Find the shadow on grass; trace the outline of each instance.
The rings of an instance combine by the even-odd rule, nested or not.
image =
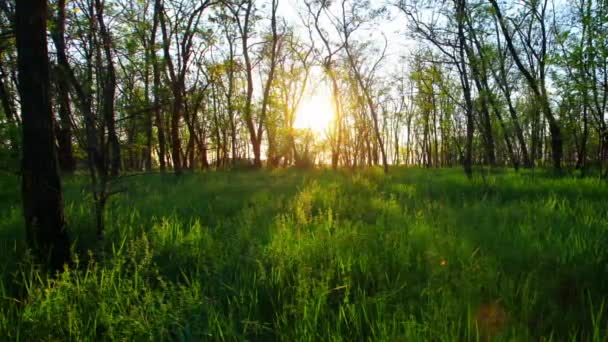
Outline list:
[[[419,210],[424,213],[424,220],[444,232],[466,242],[480,251],[476,255],[489,257],[495,266],[497,275],[494,283],[480,284],[486,292],[490,291],[507,305],[513,314],[512,319],[525,326],[538,337],[554,332],[560,337],[579,332],[578,339],[592,339],[593,328],[590,315],[598,313],[608,291],[607,252],[608,239],[605,200],[608,196],[607,186],[595,179],[579,179],[525,174],[518,175],[502,172],[500,176],[491,175],[469,181],[448,171],[434,171],[422,174],[423,170],[391,175],[389,183],[402,182],[411,185],[416,195],[415,200],[404,200],[402,204],[414,211]]]

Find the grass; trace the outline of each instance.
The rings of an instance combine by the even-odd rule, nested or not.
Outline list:
[[[355,173],[323,171],[219,172],[185,175],[178,179],[170,175],[146,175],[125,180],[126,192],[114,198],[109,206],[105,259],[96,262],[86,250],[95,249],[90,199],[85,178],[75,177],[65,181],[66,212],[74,242],[75,264],[56,278],[40,272],[24,249],[18,179],[2,176],[0,183],[0,336],[13,340],[166,340],[189,341],[212,340],[299,340],[303,341],[402,340],[460,341],[465,340],[543,341],[573,340],[608,341],[608,186],[595,179],[553,178],[542,173],[497,172],[468,181],[460,170],[393,169],[389,176],[375,169]]]

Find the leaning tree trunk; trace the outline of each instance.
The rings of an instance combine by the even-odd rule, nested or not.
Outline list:
[[[16,4],[16,36],[18,59],[19,90],[21,101],[23,136],[22,187],[23,204],[27,241],[40,259],[47,260],[51,269],[60,270],[70,259],[70,243],[66,228],[63,209],[62,189],[58,171],[50,94],[50,78],[46,34],[47,0],[18,0]]]
[[[544,71],[541,66],[540,77],[534,76],[532,72],[525,67],[521,60],[517,50],[514,45],[512,37],[508,29],[505,18],[504,18],[496,0],[490,0],[494,13],[501,28],[502,32],[507,44],[508,49],[517,67],[524,77],[533,94],[533,98],[540,106],[543,114],[548,123],[551,136],[551,144],[553,165],[554,171],[561,172],[562,155],[563,145],[561,129],[558,121],[553,114],[550,106],[547,92],[544,81]],[[541,42],[543,46],[547,43],[543,36]]]

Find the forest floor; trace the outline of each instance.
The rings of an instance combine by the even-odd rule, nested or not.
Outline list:
[[[107,230],[103,261],[93,262],[88,249],[97,250],[86,177],[76,176],[65,180],[66,213],[78,261],[58,277],[47,277],[34,266],[25,250],[18,178],[0,176],[0,339],[38,340],[263,340],[352,341],[356,340],[419,341],[497,340],[514,341],[582,340],[607,341],[608,332],[608,187],[597,179],[555,178],[541,171],[529,172],[496,171],[469,181],[460,170],[427,170],[398,168],[386,176],[376,169],[359,172],[304,171],[218,172],[186,174],[179,178],[171,175],[146,175],[126,178],[122,184],[126,191],[114,197],[107,210]]]

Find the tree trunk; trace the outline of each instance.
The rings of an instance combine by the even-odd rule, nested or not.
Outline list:
[[[250,22],[253,6],[253,1],[247,3],[245,10],[245,17],[244,22],[241,26],[240,19],[236,18],[241,32],[241,39],[244,61],[245,59],[245,68],[247,84],[246,101],[244,111],[244,118],[249,134],[254,156],[254,167],[261,168],[261,139],[258,138],[255,126],[253,120],[253,112],[252,108],[253,94],[254,89],[253,88],[253,68],[249,52],[249,42]]]
[[[459,7],[460,9],[457,15],[459,15],[459,24],[464,26],[461,22],[466,20],[469,28],[469,35],[473,38],[473,42],[477,44],[478,50],[476,54],[471,47],[464,36],[464,29],[459,32],[460,40],[468,58],[471,71],[471,77],[478,91],[479,96],[480,118],[480,130],[483,136],[483,143],[487,163],[494,168],[496,164],[495,145],[489,111],[489,89],[487,86],[486,71],[483,50],[476,37],[466,11],[466,0],[460,0]]]
[[[159,164],[161,173],[166,171],[166,143],[163,114],[161,103],[161,69],[159,65],[156,50],[156,34],[158,29],[160,12],[160,8],[156,5],[155,7],[153,29],[152,28],[150,48],[151,50],[150,55],[153,71],[154,114],[154,118],[157,131],[159,150]]]
[[[173,109],[171,115],[171,132],[170,130],[173,165],[174,171],[176,175],[180,175],[182,170],[181,169],[181,142],[179,134],[179,125],[181,117],[182,102],[183,102],[182,96],[181,87],[174,85],[173,93],[175,97],[174,100]]]
[[[16,4],[16,33],[19,87],[23,125],[22,195],[27,242],[41,260],[47,260],[50,267],[55,270],[61,270],[64,264],[70,261],[70,241],[67,233],[63,210],[62,186],[59,178],[53,127],[50,93],[50,81],[46,34],[47,16],[47,0],[18,0]]]
[[[346,43],[345,46],[354,75],[364,96],[369,110],[372,117],[373,127],[378,146],[382,159],[383,168],[385,175],[389,171],[387,158],[384,143],[379,125],[378,120],[377,108],[373,102],[370,91],[366,86],[364,82],[361,74],[357,68],[354,58],[351,54],[349,48],[348,43]]]
[[[500,25],[508,47],[516,65],[526,80],[533,93],[535,99],[541,107],[541,110],[548,123],[551,136],[552,159],[554,169],[559,172],[561,171],[562,153],[563,146],[562,142],[561,129],[557,120],[553,115],[551,110],[544,83],[544,66],[540,66],[540,72],[541,76],[538,78],[531,73],[523,64],[515,47],[510,33],[505,20],[499,7],[496,0],[490,0],[497,20]],[[546,46],[546,37],[541,37],[542,46]],[[540,22],[542,26],[544,32],[544,22]],[[544,20],[543,16],[540,20]]]
[[[73,155],[72,140],[71,110],[69,93],[70,89],[70,82],[61,65],[64,61],[60,60],[66,55],[65,46],[65,21],[66,15],[65,10],[66,0],[59,0],[57,6],[57,16],[54,21],[54,28],[51,33],[54,44],[57,50],[59,67],[55,68],[54,76],[57,87],[59,99],[59,116],[61,120],[61,124],[57,128],[59,166],[62,171],[68,173],[73,173],[76,168],[76,162]]]
[[[515,135],[520,146],[524,167],[529,168],[533,168],[533,162],[530,156],[524,136],[515,107],[513,104],[511,96],[511,89],[508,81],[505,63],[506,56],[501,52],[502,48],[499,31],[499,27],[497,22],[495,19],[495,28],[497,33],[496,38],[499,54],[499,69],[498,73],[493,70],[494,77],[506,100],[515,131]]]
[[[152,155],[153,133],[153,118],[154,110],[146,110],[145,115],[146,115],[145,120],[146,146],[143,152],[144,162],[144,167],[146,171],[152,171]],[[150,99],[150,63],[151,59],[150,54],[155,53],[153,46],[149,44],[145,35],[143,39],[144,43],[145,54],[144,77],[144,89],[146,106],[149,108],[152,101]]]
[[[19,124],[15,109],[14,103],[9,92],[9,88],[4,82],[4,72],[0,65],[0,101],[2,105],[2,108],[7,119],[7,121],[10,127],[18,127]],[[11,131],[9,136],[10,142],[10,155],[12,160],[17,161],[19,157],[20,153],[20,146],[17,134],[15,131]]]
[[[465,173],[469,178],[472,176],[472,154],[474,129],[473,110],[470,87],[465,56],[466,38],[464,34],[465,2],[464,0],[456,0],[456,9],[458,20],[459,53],[460,61],[459,60],[460,69],[460,79],[462,84],[465,101],[466,123],[466,133],[465,154],[463,157],[463,165]]]
[[[115,110],[116,76],[112,54],[112,42],[110,34],[104,21],[104,6],[106,5],[99,0],[95,0],[96,8],[96,15],[99,26],[106,62],[105,69],[105,74],[103,78],[103,96],[102,111],[107,129],[108,139],[110,146],[110,156],[109,160],[110,166],[110,175],[115,178],[120,173],[121,165],[120,143],[116,129]]]
[[[76,162],[73,154],[72,141],[71,112],[69,92],[69,86],[66,80],[61,78],[60,73],[56,73],[58,77],[56,81],[57,85],[59,100],[59,110],[60,124],[56,127],[57,131],[58,149],[58,160],[61,171],[70,174],[74,172],[76,168]]]
[[[335,170],[337,169],[341,152],[342,138],[342,127],[341,108],[339,94],[339,88],[337,80],[332,68],[330,64],[332,62],[325,62],[325,70],[331,81],[332,87],[332,93],[334,105],[335,121],[334,130],[335,130],[334,134],[330,137],[330,141],[333,141],[331,155],[331,159],[332,169]]]

